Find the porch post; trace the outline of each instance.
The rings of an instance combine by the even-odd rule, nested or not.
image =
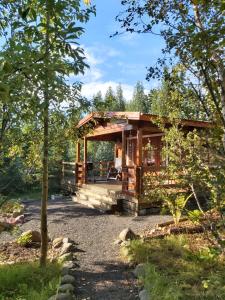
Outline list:
[[[79,170],[80,154],[80,143],[81,142],[77,141],[76,146],[76,150],[75,165],[75,183],[76,185],[80,183],[79,180]]]
[[[87,139],[88,138],[84,137],[84,160],[83,171],[84,169],[83,177],[84,183],[87,183]]]
[[[142,128],[138,128],[137,131],[137,165],[138,167],[142,166],[142,145],[143,147],[142,143],[143,145],[142,138]]]
[[[80,144],[79,140],[76,144],[76,161],[77,163],[80,162]]]
[[[126,159],[126,139],[125,130],[123,130],[122,133],[122,163],[121,161],[122,167],[122,191],[127,191],[128,186],[127,177]]]
[[[138,216],[139,212],[139,203],[141,199],[140,198],[142,191],[142,164],[143,157],[142,152],[143,141],[142,134],[142,128],[138,128],[137,131],[137,153],[136,151],[137,157],[137,164],[135,172],[135,190],[138,201],[136,209],[136,213]]]

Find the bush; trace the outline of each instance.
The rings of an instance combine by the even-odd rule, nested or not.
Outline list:
[[[20,300],[24,299],[35,300],[45,300],[47,299],[56,292],[59,283],[60,273],[60,266],[57,264],[48,264],[46,268],[41,269],[37,263],[18,263],[20,264],[8,265],[4,265],[0,266],[0,300]]]
[[[149,293],[152,299],[184,300],[188,299],[193,300],[220,300],[225,299],[225,263],[223,258],[215,248],[211,248],[205,245],[202,239],[200,243],[202,236],[191,236],[180,235],[178,236],[170,236],[163,239],[153,239],[147,243],[140,240],[134,240],[127,246],[126,252],[129,258],[135,263],[146,263],[145,277],[140,279]],[[193,243],[199,243],[199,246],[194,250],[192,249]]]

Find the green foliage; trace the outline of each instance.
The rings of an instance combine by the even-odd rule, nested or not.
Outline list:
[[[51,295],[55,294],[59,283],[60,277],[60,266],[56,264],[48,264],[45,269],[41,269],[36,263],[18,263],[20,264],[6,265],[0,265],[0,300],[14,300],[25,299],[40,300],[44,300],[48,299]]]
[[[224,66],[224,1],[193,1],[181,0],[182,1],[167,0],[138,1],[125,0],[122,3],[126,9],[117,18],[121,25],[123,31],[134,33],[155,33],[161,35],[165,43],[165,47],[162,49],[163,57],[158,58],[157,64],[149,68],[147,78],[148,79],[161,77],[166,66],[172,66],[174,63],[182,65],[187,72],[188,77],[186,83],[194,94],[198,103],[210,119],[220,123],[225,128],[225,104],[224,79],[225,79]],[[224,150],[225,148],[225,139],[223,135]]]
[[[126,107],[126,111],[133,111],[146,113],[150,112],[151,106],[150,99],[145,93],[143,84],[142,84],[139,80],[134,88],[133,97],[131,101],[127,103]]]
[[[24,206],[18,201],[13,200],[9,200],[7,201],[1,206],[0,207],[0,211],[3,213],[13,213],[15,211],[19,211],[23,210]]]
[[[164,198],[164,200],[169,209],[171,214],[172,214],[174,222],[177,225],[179,222],[183,211],[188,200],[192,195],[187,196],[180,194],[179,196],[179,194],[174,197],[169,196],[171,197]]]
[[[163,239],[153,239],[147,242],[136,240],[132,241],[127,247],[128,249],[127,253],[134,263],[146,263],[144,278],[140,278],[152,299],[177,299],[181,300],[186,299],[200,300],[204,299],[206,300],[223,299],[225,295],[224,284],[225,269],[224,260],[219,255],[218,251],[214,248],[202,247],[198,250],[190,250],[193,242],[195,243],[193,239],[188,240],[189,236],[184,236],[170,236]]]
[[[28,232],[27,233],[22,235],[16,240],[17,244],[19,244],[21,246],[26,246],[30,244],[31,244],[32,240],[32,233]]]

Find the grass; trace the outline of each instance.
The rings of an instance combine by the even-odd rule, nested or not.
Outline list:
[[[60,266],[57,264],[48,264],[45,269],[41,269],[37,263],[20,263],[18,264],[8,265],[4,265],[0,266],[0,300],[47,300],[51,296],[56,293],[57,288],[59,283],[60,275]]]
[[[148,242],[144,242],[137,240],[131,242],[128,248],[122,250],[122,252],[128,254],[129,259],[137,263],[146,263],[144,278],[140,278],[140,280],[148,291],[151,296],[150,298],[156,300],[184,300],[188,299],[199,300],[208,300],[225,299],[225,266],[224,257],[219,256],[216,250],[204,246],[193,252],[190,246],[195,241],[189,241],[185,235],[171,236],[164,239],[153,239]]]

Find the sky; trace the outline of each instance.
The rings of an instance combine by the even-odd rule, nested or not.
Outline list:
[[[96,4],[96,17],[92,16],[90,20],[85,26],[85,34],[81,37],[80,42],[84,49],[90,69],[85,74],[79,78],[83,83],[82,94],[87,97],[90,98],[100,90],[104,95],[106,90],[110,86],[115,90],[117,85],[121,83],[124,93],[125,100],[131,100],[134,87],[137,81],[143,82],[146,92],[157,86],[158,82],[153,80],[148,83],[145,79],[148,66],[155,65],[157,59],[160,55],[163,46],[163,42],[161,38],[157,36],[149,34],[134,34],[126,33],[110,39],[110,35],[121,29],[120,25],[115,19],[116,15],[124,9],[119,0],[92,0],[92,4]]]

